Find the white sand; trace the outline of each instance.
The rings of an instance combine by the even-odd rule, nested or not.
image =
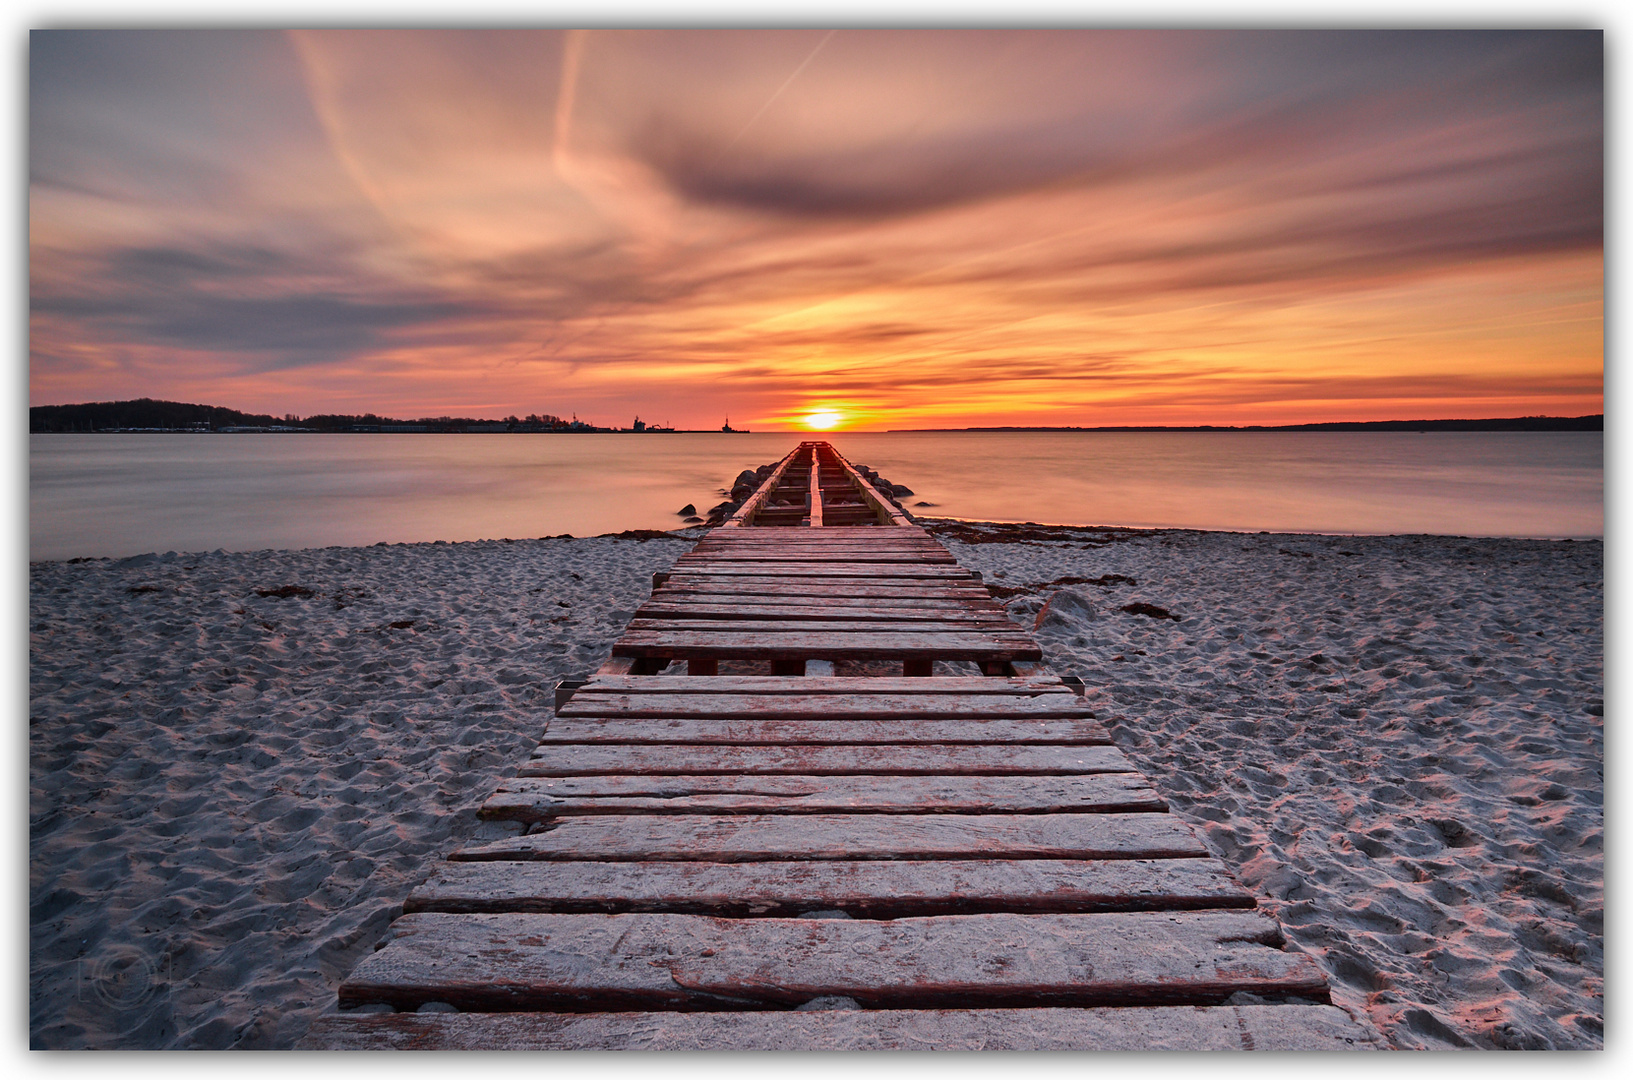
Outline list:
[[[592,670],[683,543],[602,538],[206,555],[42,564],[31,567],[31,1032],[36,1047],[289,1047],[333,1000],[338,980],[373,946],[432,860],[480,830],[474,810],[536,744],[556,679]],[[1324,958],[1339,1001],[1369,1015],[1398,1047],[1602,1045],[1602,545],[1422,538],[1348,538],[1087,530],[949,547],[991,584],[1025,589],[1011,607],[1028,625],[1059,577],[1121,575],[1137,581],[1067,586],[1037,631],[1057,672],[1082,675],[1118,741],[1286,926],[1292,945]],[[1182,615],[1179,622],[1119,611],[1139,601]],[[257,597],[287,584],[314,590],[312,597]]]

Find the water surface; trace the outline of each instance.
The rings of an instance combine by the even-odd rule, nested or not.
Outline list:
[[[240,550],[599,533],[680,526],[676,510],[689,503],[705,514],[739,470],[779,458],[802,439],[793,433],[686,435],[291,435],[30,435],[30,557],[35,560],[166,551]],[[1603,453],[1600,433],[1070,432],[927,432],[825,435],[846,456],[914,489],[908,507],[918,513],[974,519],[1224,530],[1587,538],[1603,535]]]

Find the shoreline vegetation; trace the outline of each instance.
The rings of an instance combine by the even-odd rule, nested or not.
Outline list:
[[[600,427],[573,417],[569,420],[553,414],[512,415],[500,420],[446,416],[404,420],[372,414],[315,414],[311,416],[252,414],[223,407],[142,398],[125,401],[30,407],[30,434],[65,433],[524,433],[707,433],[645,423],[637,416],[630,428]],[[717,432],[747,435],[745,430],[732,428],[728,420]]]
[[[252,414],[223,407],[140,398],[126,401],[37,406],[30,407],[30,434],[65,433],[514,433],[537,434],[578,433],[749,433],[731,427],[729,421],[719,429],[684,429],[646,424],[637,417],[630,428],[603,427],[550,414],[511,415],[501,420],[444,416],[403,420],[372,414],[315,414],[311,416]],[[1529,416],[1508,418],[1347,421],[1281,425],[1244,425],[984,426],[980,427],[892,429],[888,433],[937,432],[1291,432],[1346,431],[1582,432],[1603,431],[1603,414],[1574,417]]]

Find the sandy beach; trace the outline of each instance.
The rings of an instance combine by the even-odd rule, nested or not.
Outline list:
[[[35,1048],[289,1047],[333,1001],[339,979],[372,949],[434,858],[481,832],[475,809],[526,757],[549,718],[554,681],[594,670],[662,570],[689,547],[689,535],[400,545],[39,563],[30,566],[30,1027]],[[1603,544],[1443,537],[1351,537],[930,524],[958,558],[1004,596],[1016,621],[1035,629],[1053,671],[1085,678],[1090,702],[1120,745],[1286,929],[1290,944],[1325,963],[1337,1003],[1370,1019],[1396,1048],[1597,1048],[1603,1045]]]

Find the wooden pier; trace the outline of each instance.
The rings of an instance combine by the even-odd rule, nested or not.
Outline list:
[[[531,759],[484,804],[483,817],[512,824],[513,835],[455,850],[411,896],[385,943],[340,985],[339,1012],[319,1019],[303,1043],[306,1048],[725,1049],[1373,1049],[1377,1036],[1330,1003],[1324,973],[1310,956],[1284,950],[1280,931],[1114,745],[1068,680],[1036,669],[1042,653],[967,570],[826,443],[805,443],[788,455],[735,515],[662,574],[603,669],[561,701]],[[831,675],[833,664],[889,665],[889,674]],[[933,675],[936,661],[967,661],[983,674]]]

